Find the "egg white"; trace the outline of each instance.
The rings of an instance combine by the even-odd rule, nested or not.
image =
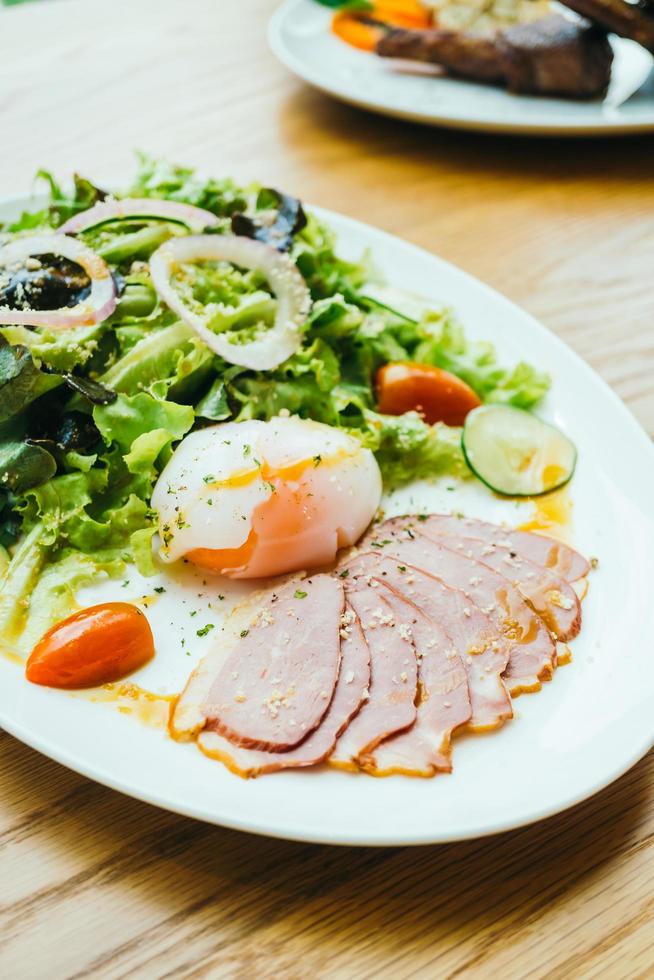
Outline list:
[[[382,490],[381,474],[373,454],[347,433],[323,424],[292,416],[215,425],[192,433],[183,440],[160,476],[151,501],[159,516],[160,558],[171,563],[201,548],[214,550],[237,549],[247,542],[254,527],[258,544],[250,562],[242,569],[232,571],[236,577],[257,577],[321,565],[332,560],[338,548],[354,543],[368,526],[380,502]],[[279,513],[286,509],[289,527],[301,526],[302,532],[280,531]],[[277,493],[276,499],[266,508],[261,507]]]

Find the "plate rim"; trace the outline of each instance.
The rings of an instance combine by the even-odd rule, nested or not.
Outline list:
[[[471,119],[462,118],[443,112],[427,114],[381,105],[362,96],[355,96],[344,86],[326,84],[319,75],[290,52],[284,41],[283,30],[295,9],[308,0],[283,0],[282,4],[274,11],[268,22],[267,37],[269,47],[275,57],[295,76],[322,93],[355,108],[384,116],[434,128],[438,127],[460,131],[520,135],[530,137],[554,137],[585,138],[632,135],[654,131],[654,105],[649,120],[623,121],[576,122],[568,124],[519,123],[503,122],[499,120]]]
[[[582,789],[564,793],[551,805],[544,805],[518,819],[496,819],[483,828],[434,835],[416,834],[410,837],[384,834],[375,835],[373,826],[366,834],[338,829],[332,834],[303,829],[279,819],[272,825],[264,817],[259,819],[223,816],[197,806],[172,803],[160,793],[141,789],[102,768],[98,770],[65,748],[49,746],[48,739],[39,733],[34,733],[14,718],[0,703],[0,727],[24,744],[56,762],[97,783],[153,806],[214,825],[267,837],[309,843],[349,846],[369,846],[390,847],[435,845],[488,837],[534,824],[568,810],[594,796],[624,775],[654,747],[654,721],[640,739],[635,740],[631,750],[620,763],[593,780]],[[449,272],[473,284],[477,291],[502,302],[523,319],[529,321],[530,327],[574,361],[577,367],[599,385],[642,446],[643,451],[654,461],[654,445],[637,419],[606,381],[564,341],[528,312],[488,284],[430,251],[376,226],[309,203],[307,208],[335,226],[337,235],[344,228],[383,239],[386,243],[430,259]],[[18,209],[34,201],[39,195],[1,195],[0,207],[14,206]]]

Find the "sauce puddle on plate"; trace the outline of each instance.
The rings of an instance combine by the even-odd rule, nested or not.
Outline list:
[[[95,703],[108,703],[122,714],[129,715],[147,726],[155,728],[166,729],[171,706],[177,698],[178,694],[168,695],[162,695],[151,692],[134,683],[125,681],[104,685],[100,688],[87,691],[74,692],[74,697],[83,697]]]
[[[567,485],[558,490],[531,499],[534,510],[531,518],[518,526],[518,530],[530,532],[543,533],[566,541],[570,536],[572,521],[573,503]]]

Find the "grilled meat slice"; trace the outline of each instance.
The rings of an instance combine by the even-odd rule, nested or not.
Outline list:
[[[562,0],[564,5],[606,29],[626,38],[634,40],[654,54],[654,6],[651,0],[642,0],[636,3],[631,3],[624,0]]]
[[[504,84],[506,76],[504,60],[494,38],[451,30],[421,30],[395,29],[378,42],[376,52],[383,57],[400,58],[440,65],[454,74],[488,83]]]
[[[394,30],[379,42],[376,50],[381,56],[403,58],[438,64],[455,74],[478,81],[505,85],[511,92],[580,98],[591,98],[603,94],[608,86],[613,55],[610,45],[603,31],[585,22],[576,23],[556,15],[532,23],[510,28],[489,38],[461,32]],[[575,3],[589,3],[595,0],[571,0]]]
[[[605,92],[609,84],[613,53],[605,32],[589,24],[578,24],[556,14],[536,22],[512,27],[498,34],[497,43],[505,64],[507,89],[516,93],[530,93],[578,98],[592,98]]]

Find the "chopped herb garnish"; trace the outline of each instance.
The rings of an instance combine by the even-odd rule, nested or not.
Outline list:
[[[313,460],[314,466],[315,467],[319,466],[322,461],[322,457],[320,454],[316,454],[318,455],[313,456]]]
[[[161,586],[157,587],[154,587],[154,592],[158,594],[162,594],[166,592],[166,591],[165,587]]]
[[[417,519],[422,522],[426,521],[428,519],[428,515],[424,514],[419,514],[418,516],[417,514]]]
[[[404,565],[399,565],[397,566],[399,571],[404,572],[406,571],[406,566]]]
[[[249,456],[251,452],[251,447],[249,444],[245,444],[243,448],[243,455],[245,456]]]
[[[209,474],[203,477],[203,481],[206,485],[215,481],[215,477],[213,475]]]
[[[338,573],[339,577],[343,579],[345,579],[349,577],[349,571],[350,570],[346,569]]]
[[[247,636],[249,632],[249,630],[247,629],[245,629],[240,632],[240,637],[243,638]]]
[[[197,631],[197,636],[202,637],[207,636],[209,632],[215,628],[212,623],[206,625]]]
[[[294,594],[294,598],[298,599],[302,599],[307,597],[307,592],[297,588]]]

